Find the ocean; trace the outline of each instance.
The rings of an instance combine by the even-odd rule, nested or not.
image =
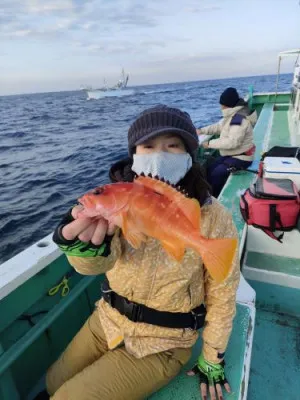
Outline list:
[[[53,231],[61,218],[80,195],[93,188],[108,181],[108,171],[111,164],[122,158],[127,156],[127,131],[131,123],[140,112],[149,107],[158,104],[165,104],[179,108],[189,113],[197,127],[217,122],[222,117],[218,103],[220,94],[228,86],[236,87],[241,96],[245,96],[251,84],[256,92],[275,91],[275,75],[240,78],[142,86],[134,87],[134,94],[129,96],[105,98],[87,101],[86,94],[82,91],[44,93],[40,94],[0,96],[0,263],[7,260]],[[285,74],[280,77],[279,91],[291,90],[292,74]]]

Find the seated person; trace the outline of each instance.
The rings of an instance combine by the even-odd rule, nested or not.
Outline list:
[[[237,250],[228,275],[222,283],[212,278],[198,253],[189,248],[180,262],[172,260],[166,253],[160,242],[150,237],[137,250],[130,245],[121,231],[104,219],[78,218],[78,214],[82,207],[78,205],[72,208],[56,228],[53,239],[66,255],[71,265],[82,275],[107,274],[103,286],[103,296],[86,322],[61,355],[47,371],[47,392],[41,393],[37,399],[61,400],[65,399],[96,400],[142,400],[169,383],[188,361],[202,325],[203,346],[196,365],[188,374],[200,380],[199,390],[203,399],[222,399],[222,390],[231,391],[224,370],[224,359],[236,309],[236,293],[240,276],[240,268]],[[231,214],[218,201],[210,196],[208,185],[201,175],[199,164],[193,160],[199,144],[196,130],[188,114],[174,108],[161,105],[143,111],[132,124],[128,132],[128,142],[129,158],[116,162],[109,171],[112,182],[132,182],[135,175],[148,174],[157,175],[175,185],[180,185],[201,209],[201,232],[209,239],[238,238]]]
[[[257,115],[255,110],[252,114],[247,103],[241,98],[235,88],[229,87],[220,95],[220,101],[223,117],[218,123],[196,130],[198,135],[220,135],[220,138],[207,140],[201,145],[205,148],[209,148],[218,149],[221,156],[216,159],[208,168],[207,173],[207,179],[212,187],[212,193],[216,198],[219,195],[230,173],[230,168],[245,169],[251,165],[255,151],[255,146],[253,142],[253,128],[257,120]]]

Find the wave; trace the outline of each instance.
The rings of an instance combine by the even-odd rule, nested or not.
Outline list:
[[[12,165],[11,163],[2,163],[4,164],[0,164],[0,169],[2,169],[3,167],[3,169]]]
[[[14,138],[19,138],[23,137],[27,135],[27,132],[21,131],[17,131],[13,132],[9,132],[4,135],[4,136]]]
[[[44,121],[52,119],[52,118],[49,114],[45,113],[41,115],[36,115],[29,118],[29,120],[34,121]]]
[[[138,93],[141,94],[146,94],[144,95],[153,94],[158,94],[163,93],[165,94],[177,92],[183,89],[179,89],[178,88],[174,89],[161,89],[151,90]]]
[[[98,129],[102,127],[101,125],[81,125],[83,126],[79,126],[79,130],[87,130],[94,129]]]

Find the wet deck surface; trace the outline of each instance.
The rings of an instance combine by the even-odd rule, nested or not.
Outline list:
[[[253,345],[250,377],[248,393],[248,400],[270,399],[275,400],[296,400],[300,399],[300,318],[261,310],[257,310]]]

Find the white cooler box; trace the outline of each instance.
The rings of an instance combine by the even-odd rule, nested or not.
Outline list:
[[[294,183],[300,191],[300,163],[297,158],[289,157],[291,158],[285,157],[266,157],[263,162],[264,166],[263,169],[264,173],[264,177],[268,178],[281,179],[291,179]]]

